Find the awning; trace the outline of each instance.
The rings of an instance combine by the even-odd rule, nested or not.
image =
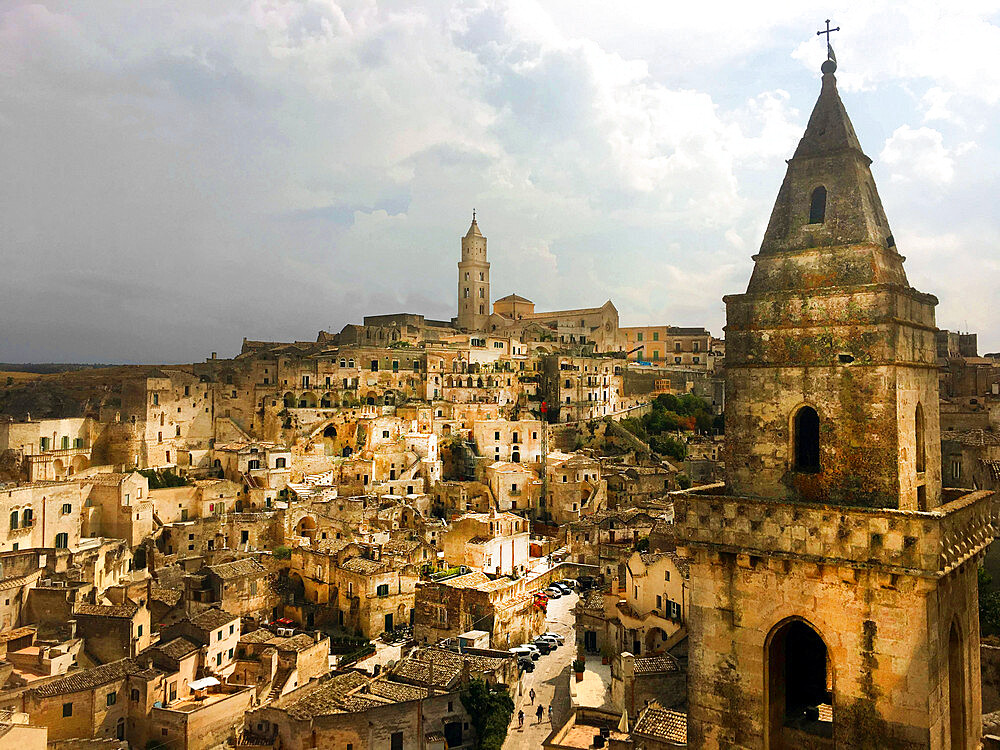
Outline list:
[[[213,686],[216,686],[221,684],[217,678],[210,676],[189,683],[189,688],[193,690],[203,690]]]

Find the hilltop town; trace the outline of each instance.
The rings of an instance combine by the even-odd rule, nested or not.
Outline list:
[[[728,297],[725,341],[699,326],[622,326],[614,303],[546,312],[515,292],[493,299],[486,239],[475,216],[457,245],[457,316],[445,322],[411,312],[364,316],[362,322],[288,342],[244,339],[238,355],[182,365],[102,368],[6,379],[0,400],[0,740],[23,750],[275,748],[419,749],[472,748],[1000,748],[1000,648],[979,638],[1000,631],[1000,605],[980,623],[980,597],[999,602],[1000,567],[987,551],[997,529],[994,493],[1000,483],[1000,355],[979,356],[975,335],[936,329],[933,296],[910,288],[869,168],[836,87],[834,61],[826,61],[816,107],[787,171],[746,293]]]

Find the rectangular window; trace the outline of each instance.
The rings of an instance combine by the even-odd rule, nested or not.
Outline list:
[[[659,341],[659,332],[654,331],[653,334],[653,341]]]
[[[137,627],[137,637],[141,637],[143,633],[143,626],[144,625],[140,624]]]
[[[69,514],[72,512],[72,505],[68,503],[62,505],[61,513],[64,515]]]
[[[169,685],[169,700],[171,701],[176,700],[177,696],[177,687],[176,682],[171,682]]]
[[[111,706],[116,704],[117,696],[116,692],[109,692],[106,697],[106,705]]]
[[[390,750],[403,750],[403,732],[393,732],[390,739]]]
[[[40,448],[43,452],[48,449],[49,439],[43,436],[40,440]]]
[[[158,405],[159,403],[159,396],[156,392],[153,395],[153,405]]]
[[[639,342],[643,341],[643,333],[641,332],[637,332],[636,337],[636,341]]]
[[[73,713],[73,706],[72,702],[68,702],[63,704],[62,709],[62,717],[72,717]]]
[[[388,584],[382,584],[377,586],[377,596],[381,597],[385,597],[389,595],[389,588]]]

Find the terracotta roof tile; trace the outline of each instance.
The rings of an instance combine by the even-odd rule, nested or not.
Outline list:
[[[655,703],[649,705],[640,715],[632,731],[633,736],[663,740],[680,744],[687,744],[687,718],[686,714],[673,710],[663,708]]]

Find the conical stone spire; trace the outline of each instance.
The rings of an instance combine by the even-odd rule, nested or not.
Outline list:
[[[775,283],[767,268],[761,268],[761,258],[774,254],[816,249],[853,247],[854,251],[833,253],[827,259],[838,267],[821,274],[827,285],[891,282],[906,285],[906,277],[870,169],[871,160],[865,155],[837,90],[835,61],[827,60],[823,65],[822,88],[805,131],[787,168],[762,244],[750,290],[764,291]],[[779,288],[799,288],[803,284],[815,286],[818,279],[811,271],[807,278],[794,274],[779,283]]]

